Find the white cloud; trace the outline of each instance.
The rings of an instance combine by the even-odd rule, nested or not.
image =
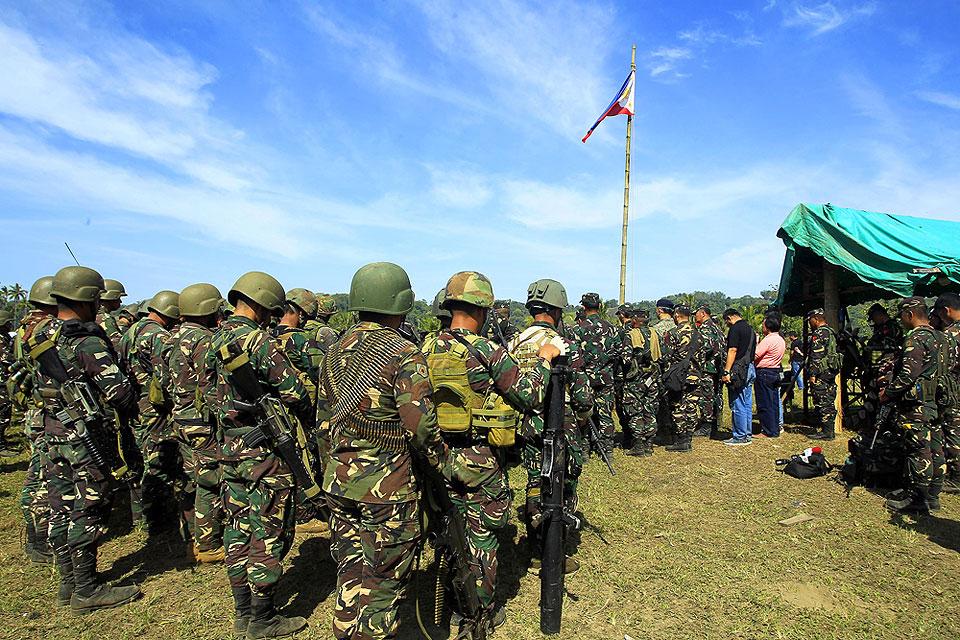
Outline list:
[[[661,47],[652,51],[647,54],[648,60],[647,68],[651,77],[656,78],[668,77],[669,78],[680,78],[686,76],[676,71],[681,62],[692,58],[693,54],[690,49],[682,47]]]
[[[862,115],[874,121],[879,127],[882,134],[898,138],[906,138],[906,127],[886,96],[877,86],[864,75],[848,73],[840,75],[841,84],[857,111]]]
[[[614,226],[621,220],[623,190],[614,188],[583,189],[534,181],[507,180],[502,183],[503,209],[509,218],[529,228],[546,229],[587,229]]]
[[[798,3],[785,10],[783,24],[787,26],[807,29],[814,37],[837,29],[854,18],[871,16],[877,8],[872,2],[843,9],[839,8],[831,2],[824,2],[816,5]]]
[[[489,202],[493,194],[488,179],[482,174],[466,170],[432,166],[427,166],[432,182],[431,195],[442,205],[460,208],[475,208],[483,206]]]
[[[916,94],[920,99],[933,104],[955,110],[960,110],[960,95],[942,92],[930,91],[923,91]]]

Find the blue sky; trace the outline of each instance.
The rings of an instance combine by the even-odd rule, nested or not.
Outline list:
[[[521,3],[510,0],[479,2],[160,2],[156,3],[2,3],[0,25],[0,224],[5,231],[0,280],[28,282],[67,264],[66,239],[83,262],[123,281],[135,298],[206,279],[225,289],[250,268],[272,272],[286,286],[345,292],[355,268],[374,260],[393,260],[408,269],[419,297],[430,298],[457,269],[478,269],[492,278],[497,296],[521,299],[530,280],[551,276],[565,283],[572,298],[589,289],[615,298],[618,281],[625,117],[607,119],[585,145],[579,139],[620,86],[629,68],[630,45],[636,42],[638,71],[632,181],[629,299],[650,298],[680,290],[719,289],[735,295],[755,293],[778,279],[784,249],[774,232],[795,203],[805,201],[960,220],[960,6],[947,0],[910,3],[761,0],[738,2]]]

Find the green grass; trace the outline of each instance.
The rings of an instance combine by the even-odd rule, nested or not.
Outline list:
[[[848,498],[843,487],[827,478],[799,481],[774,472],[773,460],[801,450],[809,441],[790,433],[780,439],[733,449],[697,438],[693,454],[656,453],[652,458],[635,459],[616,453],[617,476],[613,479],[597,459],[588,464],[581,485],[581,509],[592,527],[581,533],[578,554],[583,569],[568,579],[561,638],[643,639],[812,638],[901,638],[950,639],[960,637],[960,496],[945,496],[941,513],[921,520],[891,518],[884,510],[881,496],[856,488]],[[101,551],[101,569],[116,579],[134,579],[141,583],[146,597],[128,607],[77,618],[54,606],[56,580],[51,570],[27,564],[20,551],[20,516],[15,502],[24,473],[8,464],[0,477],[0,638],[199,639],[228,637],[232,620],[231,601],[223,566],[192,567],[172,539],[144,550],[141,534],[131,533],[108,541]],[[329,637],[334,571],[325,536],[299,537],[288,559],[281,593],[290,610],[309,617],[311,627],[303,637]],[[501,594],[507,598],[507,622],[496,637],[514,639],[539,638],[539,579],[525,571],[526,549],[518,543],[524,528],[514,518],[503,537],[501,556]],[[401,639],[418,638],[409,601],[402,610]],[[816,520],[792,527],[779,526],[778,521],[801,512],[816,516]],[[845,454],[844,440],[825,445],[829,461],[840,464]],[[516,468],[511,475],[513,487],[523,487],[523,474]]]

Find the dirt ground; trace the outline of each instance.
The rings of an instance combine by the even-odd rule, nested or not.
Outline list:
[[[711,639],[744,638],[897,638],[954,639],[960,634],[960,496],[944,496],[942,512],[918,520],[892,517],[883,509],[882,498],[858,487],[847,497],[844,487],[828,478],[799,481],[775,472],[773,461],[801,450],[810,443],[799,434],[736,448],[697,438],[693,454],[671,454],[658,449],[654,457],[638,459],[616,454],[617,477],[610,477],[600,461],[590,461],[582,479],[580,508],[588,525],[581,533],[577,555],[583,568],[568,579],[561,638]],[[132,531],[108,541],[101,550],[101,568],[109,579],[141,583],[146,597],[124,608],[77,618],[55,606],[56,579],[52,570],[27,563],[20,551],[21,525],[17,499],[26,461],[17,458],[0,466],[0,638],[208,639],[229,637],[233,610],[223,566],[192,566],[173,535],[145,547],[143,535]],[[310,628],[298,637],[329,638],[335,576],[326,536],[299,537],[288,558],[281,593],[287,612],[309,617]],[[525,570],[528,553],[520,541],[524,528],[514,518],[502,537],[500,597],[507,601],[507,624],[495,634],[501,638],[539,638],[539,581]],[[402,610],[401,639],[419,638],[409,601]],[[828,459],[836,465],[845,459],[845,438],[826,445]],[[777,522],[800,512],[816,519],[787,528]],[[511,481],[522,501],[523,475],[515,468]]]

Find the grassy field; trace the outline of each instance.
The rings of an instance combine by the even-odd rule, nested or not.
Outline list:
[[[562,638],[706,639],[711,638],[960,638],[960,496],[945,496],[942,512],[923,519],[893,518],[884,511],[881,497],[859,488],[847,496],[844,488],[826,477],[802,482],[775,472],[773,460],[802,450],[809,442],[799,434],[788,435],[737,449],[697,438],[693,454],[669,454],[659,449],[653,458],[635,459],[616,453],[617,476],[613,479],[596,459],[588,464],[581,486],[581,509],[590,525],[580,536],[578,557],[584,567],[567,580]],[[54,606],[56,579],[52,570],[27,564],[20,551],[20,515],[15,501],[24,475],[22,459],[3,465],[0,486],[0,638],[199,639],[228,637],[233,611],[223,566],[192,566],[173,536],[145,548],[140,533],[128,533],[110,540],[101,550],[101,569],[111,579],[141,583],[146,597],[128,607],[77,618]],[[287,563],[281,589],[287,611],[309,617],[310,628],[299,637],[328,637],[335,579],[326,536],[299,537]],[[501,597],[507,600],[507,621],[497,638],[539,638],[538,578],[526,572],[526,547],[519,543],[524,528],[514,519],[503,536]],[[402,611],[401,639],[418,637],[409,601]],[[829,461],[840,464],[845,456],[845,439],[826,445]],[[817,519],[789,528],[777,522],[800,512]],[[522,476],[514,469],[513,486],[522,487]]]

